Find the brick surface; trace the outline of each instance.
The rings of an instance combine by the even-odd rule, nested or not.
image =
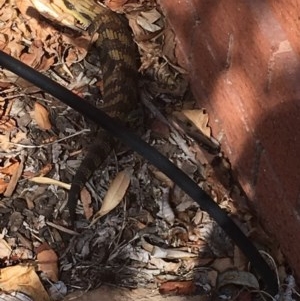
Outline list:
[[[234,172],[256,210],[266,229],[274,235],[300,280],[300,214],[300,55],[300,2],[289,0],[276,0],[271,1],[251,0],[202,1],[196,0],[161,0],[160,3],[168,21],[175,31],[177,38],[177,55],[181,64],[188,70],[192,89],[200,107],[206,108],[209,113],[214,136],[220,140],[223,150],[231,162]]]

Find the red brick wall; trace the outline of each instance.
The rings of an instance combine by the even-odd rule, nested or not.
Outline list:
[[[214,136],[220,140],[224,151],[230,160],[236,175],[267,229],[275,236],[300,280],[300,106],[300,2],[291,0],[248,0],[205,1],[201,0],[161,0],[160,2],[169,22],[177,35],[177,53],[181,63],[189,72],[193,92],[201,107],[205,107],[209,113]]]

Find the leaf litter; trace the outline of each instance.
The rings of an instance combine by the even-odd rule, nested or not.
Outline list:
[[[77,207],[77,213],[82,216],[77,220],[77,228],[82,230],[80,234],[68,229],[67,192],[70,182],[82,159],[96,127],[77,113],[8,71],[0,69],[0,182],[1,204],[0,209],[3,238],[8,247],[27,255],[13,258],[17,265],[12,264],[11,255],[2,256],[3,266],[14,268],[24,261],[34,267],[18,273],[32,276],[37,262],[30,254],[35,253],[38,260],[49,259],[44,265],[41,261],[39,266],[44,272],[43,282],[60,280],[69,287],[85,289],[96,287],[99,282],[111,282],[115,285],[133,288],[143,286],[155,288],[159,286],[161,294],[213,294],[229,298],[253,290],[257,298],[263,299],[257,284],[258,278],[248,266],[248,262],[225,234],[222,229],[168,178],[128,149],[112,154],[88,182]],[[198,183],[237,222],[244,232],[274,258],[272,266],[277,272],[281,284],[287,278],[290,292],[296,286],[284,268],[286,263],[281,252],[259,225],[238,184],[234,182],[229,163],[219,150],[219,142],[213,137],[209,124],[209,116],[204,108],[197,108],[188,90],[186,71],[178,65],[175,53],[176,42],[175,34],[169,26],[155,1],[106,1],[112,9],[126,14],[140,53],[140,87],[144,113],[143,138],[165,155]],[[0,49],[10,54],[47,75],[96,105],[101,99],[102,80],[95,48],[88,51],[94,37],[67,29],[60,31],[51,23],[42,18],[33,10],[29,0],[9,1],[1,0],[0,5]],[[47,293],[57,291],[52,284]],[[59,277],[57,268],[58,260],[61,268]],[[42,290],[40,286],[34,290]]]

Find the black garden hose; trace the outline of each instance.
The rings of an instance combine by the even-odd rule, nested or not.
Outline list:
[[[49,78],[0,50],[0,65],[35,85],[41,89],[52,95],[102,127],[110,133],[142,156],[166,175],[194,200],[204,210],[209,214],[243,252],[246,255],[253,267],[263,280],[268,293],[275,295],[278,291],[277,279],[275,274],[249,239],[244,234],[223,209],[222,209],[211,199],[209,195],[205,192],[181,170],[155,149],[138,137],[134,133],[119,122],[111,118],[101,110],[96,108],[81,98]]]

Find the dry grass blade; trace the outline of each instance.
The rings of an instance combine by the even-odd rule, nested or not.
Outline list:
[[[34,177],[28,180],[39,184],[43,184],[54,185],[64,188],[68,190],[70,190],[70,184],[67,184],[63,182],[46,177]]]

